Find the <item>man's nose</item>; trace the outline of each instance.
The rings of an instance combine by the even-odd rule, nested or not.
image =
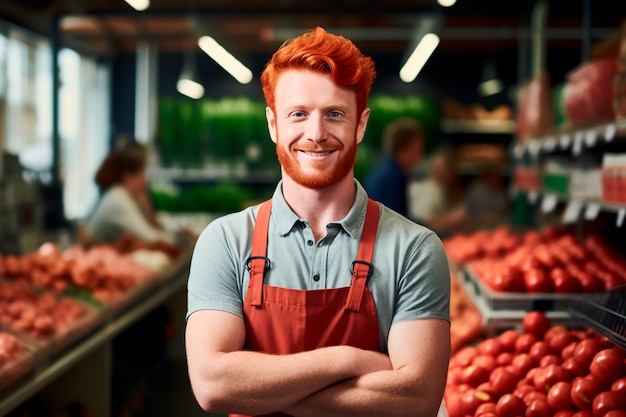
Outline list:
[[[309,133],[309,139],[313,141],[318,142],[325,141],[327,138],[327,131],[323,116],[319,115],[312,115],[309,120],[309,125],[308,129]]]

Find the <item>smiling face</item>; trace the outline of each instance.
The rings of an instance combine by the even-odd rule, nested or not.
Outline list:
[[[319,189],[334,185],[345,179],[352,181],[352,170],[356,155],[357,145],[363,138],[369,113],[369,108],[360,115],[356,113],[356,96],[354,91],[338,86],[328,75],[308,70],[294,70],[287,71],[281,75],[276,85],[274,110],[267,108],[266,112],[271,139],[276,143],[278,157],[284,176],[305,187]]]

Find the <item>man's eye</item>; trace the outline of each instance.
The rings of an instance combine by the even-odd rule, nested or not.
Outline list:
[[[303,117],[305,116],[305,113],[300,111],[294,111],[296,112],[292,112],[291,115],[293,117],[298,117],[296,118]]]
[[[341,113],[337,111],[331,111],[329,114],[330,117],[335,118],[340,117],[341,115]]]

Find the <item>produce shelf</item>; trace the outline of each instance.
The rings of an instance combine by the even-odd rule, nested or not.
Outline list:
[[[575,317],[586,323],[590,327],[602,334],[606,336],[623,349],[626,350],[626,284],[604,292],[575,298],[570,301],[569,312]]]

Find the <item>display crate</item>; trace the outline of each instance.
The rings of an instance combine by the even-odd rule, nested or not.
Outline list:
[[[21,348],[21,352],[15,357],[5,362],[6,358],[2,358],[4,363],[0,364],[0,392],[21,378],[33,371],[34,367],[35,349],[33,346],[28,344],[23,340],[9,332],[0,329],[0,335],[1,333],[3,338],[8,336],[14,338]]]
[[[617,345],[626,350],[626,283],[611,290],[599,293],[577,297],[570,300],[569,309],[570,313],[598,332],[603,334],[613,341]]]
[[[464,279],[472,290],[474,296],[479,297],[484,300],[487,306],[495,310],[501,309],[531,311],[529,310],[548,311],[567,311],[571,299],[576,294],[550,293],[501,292],[490,289],[474,271],[470,265],[466,265],[463,275]]]

